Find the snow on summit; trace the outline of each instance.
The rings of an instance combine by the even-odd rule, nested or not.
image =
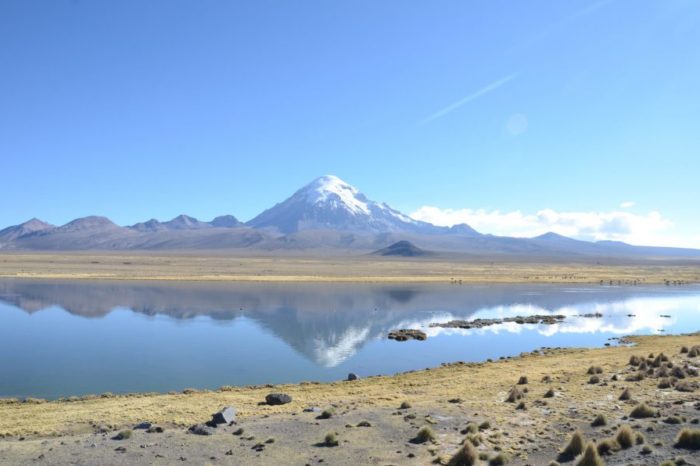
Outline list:
[[[331,207],[338,208],[345,208],[352,213],[370,215],[370,210],[364,196],[360,194],[356,188],[333,175],[327,175],[318,178],[305,187],[307,201],[311,204],[326,204]]]

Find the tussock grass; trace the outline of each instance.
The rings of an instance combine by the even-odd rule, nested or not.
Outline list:
[[[505,465],[508,461],[509,460],[508,456],[503,453],[498,453],[498,454],[494,456],[489,459],[489,466],[501,466]]]
[[[546,393],[545,391],[544,398],[551,398],[555,396],[555,392],[554,390],[550,388]]]
[[[479,453],[475,446],[467,439],[460,448],[452,457],[447,464],[450,466],[474,466],[480,464],[480,460]]]
[[[528,384],[528,377],[526,376],[521,376],[518,381],[517,384],[520,385],[524,385]]]
[[[586,443],[583,434],[579,431],[575,431],[570,438],[566,446],[560,452],[560,458],[573,458],[583,453]]]
[[[335,432],[330,432],[325,435],[324,440],[324,444],[329,447],[334,447],[339,445],[339,441]]]
[[[607,425],[607,421],[606,417],[602,414],[598,414],[591,423],[592,428],[593,427],[598,427]]]
[[[657,411],[649,406],[643,402],[636,406],[630,413],[630,417],[637,419],[646,418],[652,417],[656,415]]]
[[[680,448],[695,450],[700,450],[700,429],[693,429],[685,428],[681,430],[676,438],[675,447]]]
[[[505,401],[507,402],[514,403],[524,398],[525,394],[521,391],[515,386],[511,388]]]
[[[600,379],[599,376],[595,375],[592,375],[589,379],[588,383],[591,384],[596,384],[600,383]]]
[[[412,408],[412,404],[411,403],[407,401],[403,401],[400,406],[399,409],[403,409],[403,410],[407,409],[411,409]]]
[[[125,440],[131,438],[131,437],[133,433],[132,431],[127,429],[127,430],[120,431],[117,435],[114,436],[114,440]]]
[[[586,447],[583,453],[576,461],[576,466],[605,466],[605,462],[601,459],[598,453],[596,446],[593,442],[589,442]]]
[[[629,425],[623,425],[619,427],[615,437],[615,439],[620,448],[625,449],[631,448],[635,443],[635,434]]]
[[[629,389],[630,388],[625,388],[621,394],[620,395],[618,399],[622,401],[630,400],[631,398],[631,393]]]
[[[424,426],[420,428],[413,440],[414,443],[424,443],[430,441],[432,442],[436,439],[436,435],[432,428],[428,426]]]
[[[598,442],[596,446],[599,454],[602,455],[610,455],[615,451],[620,449],[620,447],[616,440],[612,438],[607,439],[603,439]]]
[[[599,366],[592,366],[588,368],[587,374],[591,375],[598,374],[602,374],[603,372],[603,368]]]

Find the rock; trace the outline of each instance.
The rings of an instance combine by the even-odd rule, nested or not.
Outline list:
[[[149,422],[141,422],[133,427],[134,430],[147,430],[151,428],[152,424]]]
[[[225,407],[218,412],[212,415],[212,421],[215,425],[218,424],[230,424],[236,420],[236,412],[234,408],[230,407]]]
[[[476,319],[471,321],[459,320],[455,320],[444,323],[432,323],[429,327],[453,328],[468,329],[479,328],[506,323],[527,324],[536,324],[551,325],[559,323],[565,320],[566,316],[562,315],[533,315],[529,316],[522,316],[508,317],[501,319],[497,318],[491,319]],[[598,314],[582,315],[582,317],[598,317]]]
[[[266,396],[266,403],[269,405],[281,405],[289,403],[292,401],[292,397],[286,394],[280,393],[271,393]]]
[[[302,411],[307,412],[315,413],[319,413],[322,411],[320,407],[307,407]]]
[[[163,427],[159,426],[152,426],[148,428],[146,432],[149,433],[163,433],[164,431]]]
[[[414,329],[401,329],[392,331],[388,334],[388,338],[397,341],[406,341],[412,339],[423,341],[427,339],[426,333],[422,331]]]
[[[211,427],[204,424],[198,424],[194,425],[189,428],[189,432],[196,435],[212,435],[215,433],[215,429]]]
[[[356,374],[351,372],[352,373],[349,373],[347,377],[347,381],[354,381],[359,379],[359,378]]]

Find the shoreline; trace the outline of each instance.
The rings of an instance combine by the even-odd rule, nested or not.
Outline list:
[[[564,262],[549,260],[504,260],[500,258],[469,257],[447,258],[380,258],[368,256],[309,257],[249,257],[170,254],[152,255],[148,254],[46,253],[0,253],[0,279],[90,280],[197,282],[324,283],[460,283],[486,284],[490,283],[609,284],[613,285],[676,284],[700,283],[700,261],[618,261],[611,259],[604,263],[592,261]]]
[[[693,428],[700,416],[697,389],[693,393],[660,387],[662,379],[653,376],[632,380],[638,369],[629,365],[630,357],[663,353],[677,366],[700,364],[700,357],[691,358],[680,349],[700,344],[700,332],[691,334],[624,337],[625,345],[598,348],[540,349],[511,358],[481,363],[451,363],[428,369],[348,381],[221,388],[217,390],[187,390],[182,393],[107,395],[93,398],[44,402],[33,400],[26,402],[0,401],[0,463],[15,464],[34,462],[41,464],[65,463],[78,456],[84,464],[173,464],[206,464],[214,461],[225,464],[314,464],[322,460],[330,464],[447,464],[474,423],[486,427],[475,430],[480,439],[478,450],[490,459],[500,454],[508,456],[508,464],[547,464],[554,459],[574,429],[580,429],[587,438],[599,440],[614,434],[619,425],[628,424],[646,437],[643,444],[654,448],[641,456],[642,444],[605,457],[607,464],[659,464],[661,460],[689,454],[673,445],[675,436],[684,427]],[[208,437],[187,433],[190,426],[207,421],[214,412],[231,405],[237,412],[236,425],[218,427]],[[639,403],[646,403],[659,414],[649,419],[630,419],[628,414]],[[264,403],[268,393],[289,393],[293,402],[275,407]],[[434,440],[423,443],[412,440],[419,428],[427,426],[434,432]],[[336,449],[323,446],[323,435],[335,430],[341,443]],[[143,421],[162,427],[164,433],[150,433],[134,428]],[[522,405],[505,401],[515,386],[524,396]],[[608,427],[591,427],[591,422],[598,414],[608,418]],[[618,401],[618,396],[624,387],[632,392],[632,401]],[[115,440],[117,433],[129,430],[129,440]],[[689,373],[685,381],[697,386],[699,378]],[[601,368],[594,384],[589,367]],[[319,412],[333,409],[330,418],[319,417]],[[680,424],[660,421],[673,416]],[[306,412],[310,406],[319,411]]]

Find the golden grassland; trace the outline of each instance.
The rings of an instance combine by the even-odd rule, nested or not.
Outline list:
[[[76,253],[0,253],[0,278],[82,279],[135,280],[306,282],[442,282],[455,280],[467,283],[509,283],[530,282],[553,283],[596,283],[603,282],[648,284],[670,282],[692,283],[700,282],[700,261],[594,262],[508,261],[466,257],[396,258],[380,258],[369,255],[325,257],[239,257],[212,253],[192,255],[181,253]]]
[[[664,353],[678,359],[681,346],[700,345],[700,334],[674,336],[646,336],[629,338],[633,345],[588,349],[554,349],[528,353],[515,358],[482,363],[452,363],[436,368],[388,376],[370,377],[351,382],[316,383],[255,387],[224,387],[215,391],[190,391],[186,393],[89,396],[80,399],[46,402],[39,400],[0,400],[0,435],[52,436],[90,432],[97,423],[119,428],[133,425],[145,419],[162,426],[188,426],[206,419],[222,406],[235,405],[241,419],[270,415],[295,413],[307,406],[324,406],[339,401],[361,408],[396,408],[406,399],[415,407],[445,411],[454,406],[447,400],[460,399],[460,409],[487,413],[492,422],[505,426],[514,419],[514,404],[504,402],[508,392],[523,374],[529,378],[527,402],[543,398],[543,394],[551,387],[557,395],[546,400],[552,414],[544,415],[538,410],[531,410],[525,414],[533,430],[562,421],[575,405],[577,418],[592,419],[598,414],[620,417],[632,409],[619,404],[617,396],[623,387],[631,387],[635,400],[656,400],[660,397],[667,401],[684,395],[673,390],[661,392],[657,387],[658,380],[648,379],[637,382],[623,382],[630,356]],[[606,380],[614,373],[621,374],[620,381],[612,384],[589,384],[588,366],[601,366]],[[292,395],[294,402],[282,406],[271,406],[260,404],[269,392],[283,392]],[[551,384],[541,381],[545,375],[552,377]]]

